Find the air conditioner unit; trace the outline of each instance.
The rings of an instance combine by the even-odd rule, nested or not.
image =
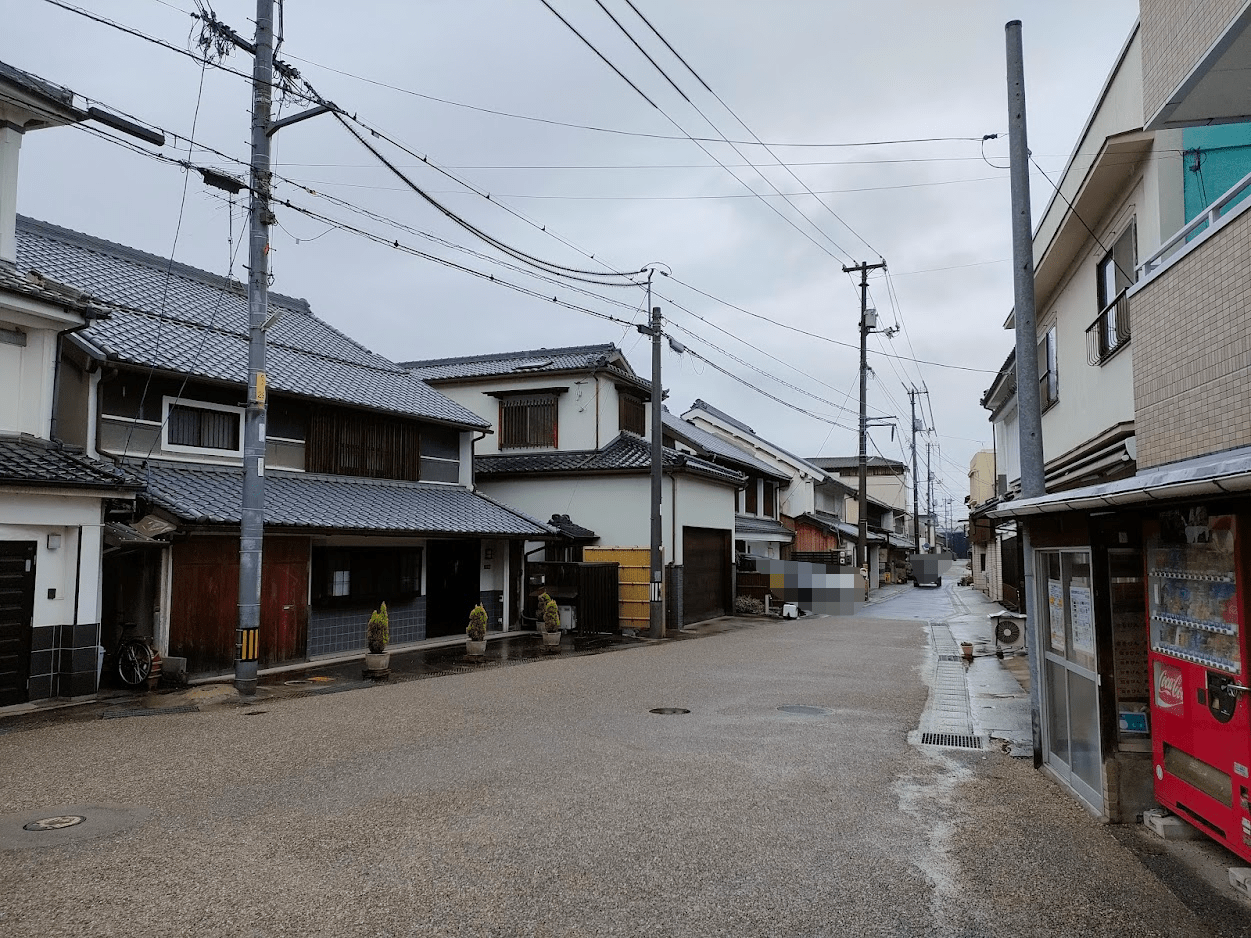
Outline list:
[[[994,628],[996,644],[997,648],[1023,650],[1025,646],[1025,625],[1026,617],[1020,614],[1005,611],[991,615],[995,621]]]

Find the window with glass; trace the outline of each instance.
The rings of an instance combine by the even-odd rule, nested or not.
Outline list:
[[[618,398],[619,404],[619,417],[620,429],[641,436],[646,436],[646,408],[642,399],[634,395],[619,392]]]
[[[316,604],[334,606],[374,604],[404,600],[422,595],[422,551],[421,547],[359,548],[328,548],[314,547],[312,554],[313,580],[313,599]]]
[[[1040,397],[1040,407],[1044,411],[1058,401],[1057,339],[1055,326],[1051,326],[1038,345],[1038,366]]]
[[[165,447],[175,451],[215,453],[222,455],[241,455],[241,445],[243,412],[241,408],[195,402],[186,402],[173,398],[166,398]]]
[[[1101,363],[1130,339],[1130,324],[1126,291],[1136,280],[1137,257],[1136,252],[1136,223],[1132,220],[1114,241],[1112,247],[1099,262],[1096,269],[1097,303],[1100,313],[1096,320],[1087,331],[1091,364]]]

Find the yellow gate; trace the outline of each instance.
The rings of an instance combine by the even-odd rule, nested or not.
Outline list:
[[[614,562],[618,564],[620,623],[620,628],[647,631],[650,625],[650,548],[585,547],[583,551],[583,561],[588,562]]]

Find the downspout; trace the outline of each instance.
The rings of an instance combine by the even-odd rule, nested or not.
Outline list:
[[[484,439],[488,435],[488,431],[480,431],[480,435],[471,440],[470,455],[471,470],[470,475],[470,484],[469,488],[471,492],[476,492],[476,461],[474,457],[476,450],[476,443]]]

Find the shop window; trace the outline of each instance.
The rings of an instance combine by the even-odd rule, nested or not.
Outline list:
[[[313,548],[313,597],[316,604],[325,606],[368,605],[405,600],[421,595],[422,548]]]
[[[167,397],[165,401],[164,434],[163,447],[172,451],[233,455],[241,455],[243,408],[198,402],[190,403]]]
[[[501,449],[556,447],[558,438],[557,394],[538,394],[500,398],[499,445]]]
[[[643,401],[634,395],[618,393],[620,429],[641,436],[646,436],[646,409]]]

